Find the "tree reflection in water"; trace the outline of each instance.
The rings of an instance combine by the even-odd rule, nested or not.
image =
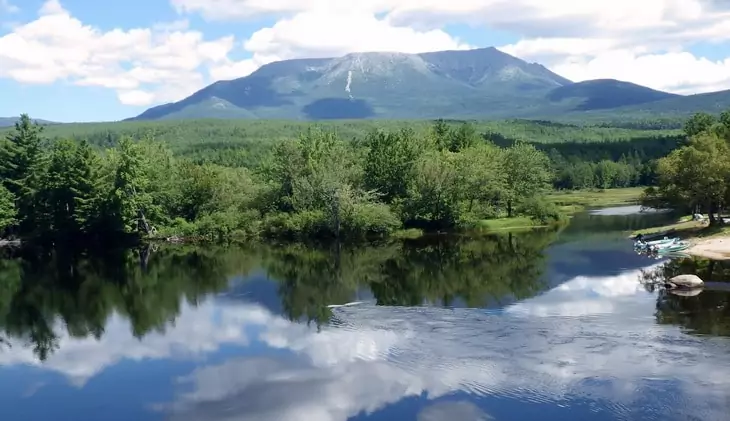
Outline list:
[[[671,260],[654,270],[645,272],[641,276],[641,281],[650,291],[657,290],[657,300],[655,316],[657,323],[676,325],[686,329],[688,333],[718,336],[730,336],[730,262],[715,261],[703,259],[685,258]],[[692,294],[677,294],[655,285],[665,283],[668,279],[681,274],[696,274],[706,282],[706,286],[701,292]]]
[[[228,289],[232,276],[244,276],[262,268],[278,285],[278,294],[286,317],[320,326],[329,322],[331,314],[328,305],[345,303],[357,299],[358,291],[369,290],[379,305],[401,306],[430,305],[450,306],[457,300],[470,307],[481,307],[507,299],[514,300],[534,296],[547,287],[541,278],[545,265],[543,251],[556,237],[555,232],[537,231],[529,233],[475,238],[438,236],[417,240],[400,241],[362,247],[339,245],[327,247],[309,247],[304,245],[206,248],[180,246],[106,251],[102,254],[64,250],[28,253],[0,260],[0,347],[21,342],[32,348],[39,359],[44,360],[58,348],[58,329],[66,329],[69,335],[76,338],[101,337],[111,316],[117,314],[129,320],[133,335],[139,339],[151,332],[164,332],[179,316],[183,301],[195,306],[207,295]]]
[[[330,312],[327,306],[331,304],[343,304],[357,299],[358,288],[366,287],[373,294],[377,305],[400,306],[438,305],[449,306],[458,298],[470,307],[484,307],[491,301],[498,302],[506,298],[521,299],[534,296],[546,287],[541,278],[545,266],[544,249],[555,240],[555,231],[535,231],[516,235],[512,234],[475,238],[437,236],[430,238],[393,243],[381,247],[313,249],[297,246],[284,247],[270,250],[266,260],[266,269],[272,277],[281,281],[280,294],[287,315],[294,320],[304,320],[321,325],[329,320]]]
[[[68,252],[60,250],[51,253],[27,254],[11,259],[0,260],[0,327],[8,339],[12,338],[30,344],[39,360],[45,360],[58,346],[56,329],[63,325],[70,336],[79,338],[90,337],[100,338],[111,315],[116,313],[129,320],[134,334],[139,339],[152,330],[161,331],[179,315],[182,298],[194,306],[201,295],[226,288],[230,271],[235,266],[240,270],[246,270],[244,260],[232,260],[231,256],[201,249],[173,248],[153,252],[149,250],[112,250],[100,255],[90,255],[84,252]]]

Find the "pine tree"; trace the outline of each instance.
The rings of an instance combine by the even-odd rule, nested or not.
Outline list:
[[[6,139],[0,143],[0,177],[8,191],[16,198],[16,205],[20,227],[20,233],[29,233],[35,225],[36,213],[36,207],[35,198],[39,184],[40,176],[43,172],[43,152],[41,146],[42,140],[41,135],[43,127],[31,121],[27,114],[23,114],[15,125],[15,130],[7,135]]]
[[[86,234],[93,234],[100,229],[101,217],[103,213],[102,209],[103,205],[104,187],[108,181],[103,177],[100,160],[87,141],[82,141],[76,146],[75,161],[75,181],[73,188],[76,211],[74,216],[79,228]]]
[[[0,183],[0,235],[2,235],[5,230],[14,225],[18,221],[16,220],[17,212],[15,206],[15,198],[11,192],[4,186]]]
[[[86,142],[77,143],[71,140],[62,140],[55,143],[51,150],[47,169],[42,178],[40,189],[38,194],[39,212],[38,224],[46,233],[50,233],[54,236],[68,238],[88,234],[99,214],[99,200],[100,196],[97,157]]]

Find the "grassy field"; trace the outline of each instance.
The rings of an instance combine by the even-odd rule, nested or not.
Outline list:
[[[563,191],[551,193],[547,197],[559,206],[562,211],[569,215],[583,211],[589,208],[597,208],[637,204],[644,188],[628,188],[597,190],[573,191]],[[503,218],[480,221],[477,228],[486,231],[497,231],[530,229],[544,227],[527,217],[514,217],[512,218]]]
[[[510,218],[503,218],[480,221],[477,226],[478,230],[491,231],[516,230],[538,228],[540,225],[528,217],[514,217]]]
[[[641,195],[644,189],[643,187],[634,187],[630,188],[626,188],[599,190],[561,191],[550,193],[547,198],[559,206],[562,211],[570,214],[582,211],[589,207],[596,208],[638,204]]]

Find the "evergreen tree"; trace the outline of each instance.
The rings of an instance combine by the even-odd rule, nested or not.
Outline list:
[[[11,192],[4,186],[0,183],[0,236],[7,229],[14,225],[16,222],[17,212],[15,206],[15,198]]]
[[[38,195],[39,203],[39,216],[38,221],[43,230],[53,234],[53,236],[66,238],[89,233],[99,213],[98,165],[95,155],[86,142],[78,143],[71,140],[62,140],[54,143],[50,153],[48,167],[42,178],[40,190]]]
[[[15,197],[20,226],[20,233],[27,233],[34,229],[36,216],[36,207],[35,198],[39,185],[39,180],[43,170],[43,152],[41,146],[42,140],[41,135],[43,127],[31,121],[27,114],[23,114],[15,125],[15,130],[9,133],[6,138],[0,144],[0,177],[8,191]]]
[[[84,140],[76,144],[75,157],[75,182],[73,188],[76,211],[74,215],[79,228],[86,234],[96,233],[101,229],[99,225],[103,214],[103,201],[105,190],[109,181],[103,174],[99,157],[92,149],[88,142]]]

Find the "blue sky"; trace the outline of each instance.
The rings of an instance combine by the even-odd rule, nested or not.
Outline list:
[[[0,116],[10,116],[25,112],[33,117],[61,121],[108,121],[134,116],[154,105],[179,100],[214,81],[245,76],[263,64],[281,59],[335,56],[358,51],[391,51],[414,52],[494,46],[528,61],[537,61],[569,79],[615,78],[683,94],[730,89],[730,16],[706,0],[654,0],[641,3],[625,0],[598,0],[578,5],[567,1],[513,0],[507,4],[494,0],[409,1],[405,0],[195,0],[138,0],[95,2],[88,0],[0,0]]]

